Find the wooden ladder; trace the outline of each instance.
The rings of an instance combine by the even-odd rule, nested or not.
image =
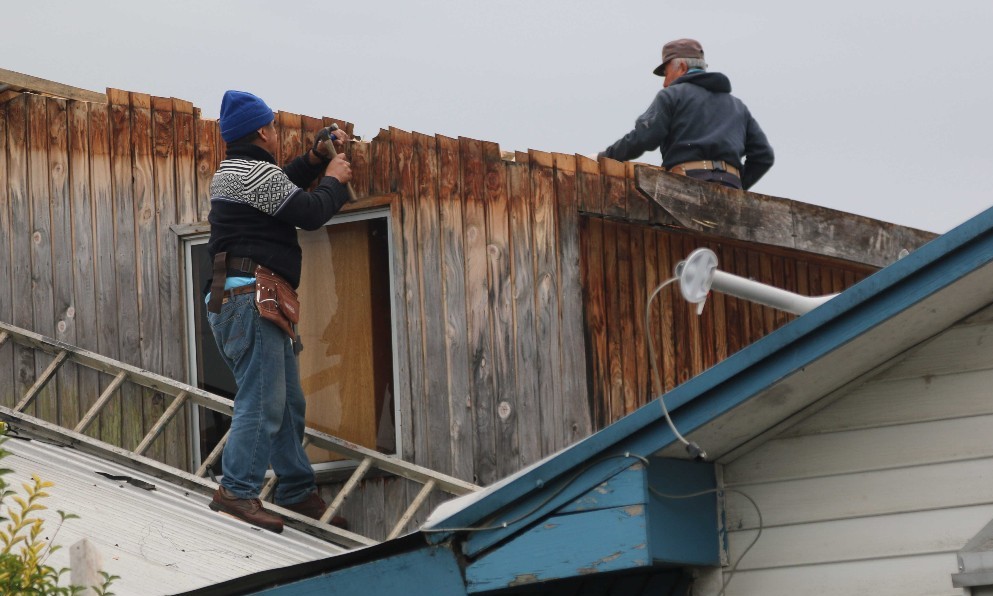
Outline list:
[[[148,457],[144,454],[165,428],[188,404],[201,406],[229,417],[233,415],[233,401],[215,394],[35,333],[0,322],[0,350],[10,342],[51,355],[53,359],[13,408],[0,406],[0,417],[8,422],[51,440],[70,444],[76,448],[173,482],[207,495],[212,494],[218,485],[206,476],[211,466],[217,462],[228,437],[227,433],[193,474]],[[420,485],[420,489],[387,535],[387,540],[399,536],[418,510],[435,490],[457,497],[478,490],[477,485],[389,456],[307,427],[303,446],[313,445],[357,462],[355,469],[318,520],[311,519],[272,504],[267,504],[267,508],[292,520],[295,527],[347,548],[377,545],[378,540],[333,526],[329,522],[372,469],[390,476],[404,478]],[[172,398],[165,411],[133,450],[108,443],[83,434],[125,382],[147,388]],[[34,402],[41,391],[68,360],[112,377],[111,381],[74,428],[68,429],[27,414],[24,409]],[[263,488],[261,499],[271,496],[276,480],[272,477]]]

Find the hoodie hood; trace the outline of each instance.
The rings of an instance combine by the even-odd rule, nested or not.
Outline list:
[[[715,93],[731,93],[731,85],[728,77],[721,73],[715,72],[694,72],[685,75],[676,80],[673,84],[689,83],[698,86]]]

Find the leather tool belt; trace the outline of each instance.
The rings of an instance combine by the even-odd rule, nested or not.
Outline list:
[[[264,266],[257,265],[255,270],[256,286],[256,305],[261,317],[272,322],[282,329],[288,336],[296,342],[298,338],[294,327],[299,321],[299,300],[297,294],[287,281]]]
[[[297,293],[287,281],[271,270],[247,258],[237,257],[229,258],[226,252],[215,254],[213,265],[213,277],[211,285],[211,297],[207,307],[209,312],[219,313],[226,297],[232,296],[254,290],[256,307],[261,317],[275,324],[293,340],[295,353],[302,351],[302,344],[296,330],[296,325],[299,321],[299,301]],[[255,285],[224,291],[224,285],[229,274],[251,276],[255,277]]]
[[[667,171],[685,176],[687,171],[696,170],[723,171],[740,178],[740,173],[738,168],[726,162],[718,160],[702,160],[698,161],[685,162],[672,167]]]

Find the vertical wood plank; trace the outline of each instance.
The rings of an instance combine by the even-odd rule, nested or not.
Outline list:
[[[602,213],[609,217],[627,218],[627,205],[628,183],[625,163],[605,158],[599,159],[600,170],[603,175],[603,186],[604,196]]]
[[[502,478],[518,470],[521,463],[518,422],[520,404],[514,377],[513,330],[513,295],[508,204],[508,175],[498,144],[483,142],[485,188],[485,236],[489,282],[488,289],[488,307],[492,333],[491,369],[494,397],[492,419],[495,426],[496,462],[496,478]]]
[[[452,459],[451,474],[465,480],[473,480],[473,451],[472,418],[469,372],[466,360],[467,348],[467,329],[463,219],[461,195],[461,165],[459,143],[455,139],[439,136],[437,140],[439,153],[439,208],[445,336],[445,355],[447,366],[447,383],[450,450]]]
[[[112,108],[108,106],[91,106],[89,116],[89,133],[91,189],[94,214],[94,253],[102,257],[94,261],[95,303],[97,318],[97,352],[113,359],[120,359],[120,344],[118,334],[118,306],[116,256],[114,225],[116,221],[111,163],[111,122],[110,117]],[[99,424],[90,425],[86,433],[116,445],[120,440],[120,400],[115,400],[101,410]],[[101,378],[101,393],[109,382]]]
[[[71,202],[69,188],[69,170],[67,104],[65,100],[51,98],[47,100],[49,175],[49,199],[52,235],[52,274],[55,325],[54,338],[72,345],[77,345],[76,322],[76,310],[74,305],[72,223],[71,218]],[[60,424],[73,426],[80,418],[77,367],[71,363],[62,367],[57,371],[56,380],[58,391],[52,411]]]
[[[403,264],[402,300],[397,303],[405,310],[401,318],[407,334],[405,349],[407,370],[405,374],[409,384],[400,406],[403,415],[410,421],[411,435],[410,451],[406,459],[422,465],[427,465],[429,454],[426,420],[424,353],[419,297],[420,272],[418,268],[418,244],[416,214],[416,164],[413,153],[413,141],[411,133],[391,127],[390,136],[392,143],[392,171],[397,180],[397,189],[400,194],[401,234],[398,238],[402,246]]]
[[[10,209],[11,199],[9,194],[10,182],[7,163],[10,150],[7,137],[8,133],[7,118],[8,104],[4,103],[0,105],[0,180],[5,181],[0,187],[0,279],[9,280],[6,285],[0,285],[0,321],[13,321],[14,300],[12,260],[13,254],[13,232]],[[18,401],[14,396],[14,387],[15,371],[13,350],[0,350],[0,378],[10,380],[5,383],[0,383],[0,404],[8,406]]]
[[[646,317],[647,298],[649,293],[647,285],[644,263],[646,262],[646,249],[644,241],[644,229],[640,226],[630,225],[631,283],[633,344],[633,355],[635,377],[631,379],[633,401],[625,405],[625,414],[631,413],[647,401],[650,391],[650,374],[648,360]]]
[[[488,301],[488,282],[485,211],[484,207],[485,175],[481,141],[460,137],[462,176],[466,292],[467,342],[470,388],[472,400],[474,447],[473,451],[476,483],[486,485],[497,480],[495,406],[492,372],[492,355]]]
[[[667,391],[676,386],[678,376],[676,355],[675,316],[674,305],[677,300],[682,300],[677,295],[678,289],[671,284],[661,291],[656,299],[660,313],[661,357],[661,379]],[[662,232],[656,238],[658,254],[657,261],[659,269],[660,280],[664,281],[672,277],[671,258],[671,234]]]
[[[279,155],[276,156],[277,164],[282,165],[286,164],[303,153],[303,146],[301,136],[302,118],[300,115],[279,111],[277,115],[277,123],[279,131]]]
[[[183,222],[206,221],[210,208],[210,184],[218,165],[216,157],[216,145],[221,142],[217,130],[217,123],[213,121],[206,121],[198,118],[195,122],[195,129],[196,191],[195,207],[193,212],[183,212]]]
[[[33,302],[24,290],[32,286],[31,256],[34,238],[32,233],[24,233],[32,230],[28,167],[28,95],[24,94],[6,103],[8,111],[8,161],[7,166],[11,229],[23,232],[10,235],[11,261],[12,320],[15,326],[31,329],[33,325]],[[15,405],[32,385],[34,380],[35,362],[34,351],[19,345],[14,345],[14,394],[10,406]]]
[[[599,430],[607,424],[606,406],[609,389],[607,372],[605,303],[604,288],[603,237],[603,222],[597,217],[581,217],[580,230],[582,284],[587,343],[588,399],[590,406],[592,430]],[[598,214],[602,208],[602,183],[598,162],[577,154],[576,159],[576,182],[578,209],[584,213]]]
[[[617,255],[615,263],[617,270],[617,283],[619,294],[620,338],[620,348],[622,355],[622,383],[620,400],[614,406],[612,411],[615,421],[627,413],[633,410],[637,401],[637,377],[638,373],[637,362],[638,357],[635,345],[635,301],[641,298],[634,295],[633,280],[633,260],[631,252],[631,226],[626,224],[617,224]]]
[[[91,106],[87,102],[71,101],[68,105],[68,145],[70,184],[71,233],[72,245],[73,299],[77,346],[96,352],[99,348],[96,301],[95,234],[90,176],[89,111]],[[99,396],[99,374],[89,367],[78,367],[78,404],[81,412],[86,412]],[[107,109],[103,106],[95,106],[92,109]]]
[[[35,95],[28,95],[28,125],[27,146],[28,188],[30,209],[31,251],[30,255],[31,275],[30,300],[33,304],[33,323],[28,327],[41,334],[55,336],[54,291],[52,275],[53,263],[52,217],[49,196],[50,191],[48,145],[47,106],[46,98]],[[58,407],[56,399],[58,392],[57,380],[53,380],[40,392],[28,411],[50,422],[57,421]],[[35,355],[35,377],[43,372],[51,360],[48,356]]]
[[[515,163],[506,165],[508,172],[508,192],[513,310],[513,358],[515,390],[518,402],[517,406],[518,442],[522,465],[526,466],[539,460],[542,456],[540,398],[538,379],[534,364],[538,359],[534,309],[535,285],[531,221],[531,189],[529,164]]]
[[[419,303],[424,347],[424,404],[418,413],[427,437],[423,441],[427,449],[427,461],[430,468],[447,473],[452,471],[452,453],[450,436],[451,404],[447,387],[449,374],[445,346],[445,317],[443,293],[443,270],[438,201],[439,189],[439,165],[436,138],[418,133],[413,134],[417,175],[416,226],[419,240],[418,265],[421,276]]]
[[[606,330],[606,359],[608,377],[606,403],[606,425],[615,421],[623,414],[624,394],[624,364],[621,302],[628,297],[621,294],[620,289],[618,223],[604,220],[603,229],[603,256],[605,280]]]
[[[563,403],[563,446],[573,443],[589,435],[592,428],[587,388],[586,347],[583,336],[583,312],[580,261],[579,214],[579,200],[576,176],[577,166],[575,157],[571,155],[556,154],[554,158],[556,167],[555,182],[557,211],[556,216],[559,253],[559,301],[561,368]]]
[[[197,181],[198,167],[196,147],[197,116],[193,104],[187,101],[173,98],[175,139],[176,187],[177,196],[175,202],[176,223],[193,223],[198,221],[198,200]]]
[[[697,315],[696,306],[687,304],[685,306],[685,315],[686,333],[689,344],[690,358],[689,378],[698,375],[704,368],[704,350],[701,315]],[[673,255],[672,269],[675,270],[676,265],[685,258],[700,245],[700,241],[688,235],[681,235],[682,247],[678,253]]]
[[[108,98],[111,104],[111,172],[113,187],[113,200],[116,223],[114,241],[117,276],[118,308],[116,324],[118,331],[120,359],[136,366],[141,366],[141,354],[138,304],[139,272],[137,257],[136,214],[133,195],[134,171],[132,147],[130,98],[127,92],[108,89]],[[141,439],[142,404],[139,391],[126,385],[121,388],[120,446],[133,449]]]
[[[624,162],[627,193],[626,199],[628,212],[628,220],[633,223],[638,222],[649,222],[651,215],[651,211],[649,207],[649,201],[638,189],[635,183],[634,170],[635,166],[634,162]]]
[[[159,297],[158,252],[158,222],[154,192],[154,175],[153,170],[151,96],[139,93],[130,93],[131,114],[132,196],[133,201],[137,273],[138,341],[141,367],[160,374],[162,362],[161,324]],[[135,446],[165,409],[164,397],[151,390],[140,390],[141,404],[125,403],[125,432],[135,432]],[[162,444],[158,442],[149,453],[153,457],[161,458]]]
[[[357,197],[362,198],[370,196],[371,170],[372,163],[371,158],[371,144],[367,142],[357,142],[353,144],[351,151],[351,163],[353,175],[351,183]]]
[[[372,164],[370,178],[370,193],[374,195],[395,192],[395,188],[392,183],[392,164],[390,134],[388,130],[381,129],[379,133],[371,142],[371,148]]]
[[[665,389],[655,384],[652,371],[652,355],[648,345],[649,340],[653,343],[655,363],[660,373],[663,365],[659,357],[661,350],[661,323],[660,318],[661,302],[658,295],[650,303],[646,300],[659,284],[665,281],[664,274],[660,275],[658,263],[658,252],[656,240],[657,232],[652,228],[646,227],[642,230],[643,236],[645,300],[648,322],[644,332],[645,338],[647,386],[647,394],[641,397],[645,402],[650,401],[660,394]],[[644,312],[638,324],[644,326]],[[660,385],[662,378],[661,373],[659,377]]]
[[[180,242],[167,227],[164,213],[174,213],[176,223],[194,223],[198,219],[197,202],[197,183],[198,167],[196,149],[197,112],[192,103],[173,98],[175,138],[176,199],[171,212],[166,211],[165,200],[160,218],[160,233],[172,237],[173,249],[163,252],[162,269],[172,272],[172,284],[163,286],[172,288],[162,293],[162,300],[168,301],[171,308],[162,309],[171,320],[175,341],[164,345],[164,374],[186,380],[190,378],[187,366],[188,340],[186,335],[185,314],[181,297],[186,295],[185,286],[187,282]],[[175,455],[175,464],[189,471],[191,464],[190,435],[187,415],[182,415],[167,430],[165,442],[176,445],[175,452],[171,447],[167,447],[167,463],[174,463],[169,458]],[[188,405],[183,408],[188,412],[193,407]],[[173,346],[167,350],[166,345]]]
[[[181,269],[178,238],[169,228],[177,222],[179,209],[185,202],[183,192],[184,179],[188,185],[192,179],[192,159],[181,165],[177,156],[182,133],[179,109],[184,108],[172,99],[154,97],[152,101],[151,131],[153,158],[153,198],[157,221],[156,229],[157,261],[151,268],[158,281],[158,295],[148,299],[157,301],[160,314],[160,328],[158,340],[161,373],[170,378],[183,379],[184,329],[183,322]],[[181,444],[179,429],[182,424],[182,418],[174,418],[154,443],[148,455],[164,462],[181,467],[185,464],[185,445]],[[164,412],[168,405],[161,395],[156,395],[146,426],[153,424]]]
[[[537,365],[543,447],[543,455],[547,455],[563,447],[563,399],[560,374],[561,368],[561,358],[559,341],[560,325],[557,306],[559,273],[557,264],[556,209],[552,154],[531,150],[529,154],[532,181],[532,228],[534,240],[535,280],[536,285],[535,312],[538,353]]]

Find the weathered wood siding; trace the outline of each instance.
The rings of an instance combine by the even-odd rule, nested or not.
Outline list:
[[[742,561],[727,594],[792,594],[831,595],[872,594],[900,596],[965,594],[951,585],[951,575],[957,572],[956,552],[993,518],[993,494],[990,490],[993,461],[993,404],[988,391],[993,379],[993,353],[983,347],[993,340],[993,310],[988,308],[945,331],[827,407],[754,450],[724,465],[725,485],[748,493],[761,509],[764,527],[760,540]],[[758,518],[752,506],[739,495],[728,493],[727,503],[731,556],[734,560],[755,536]]]
[[[633,166],[610,161],[598,163],[580,157],[580,206],[581,268],[589,392],[595,429],[600,429],[635,410],[660,394],[684,382],[795,318],[788,313],[715,292],[711,294],[701,315],[679,295],[678,283],[666,287],[648,304],[648,298],[658,285],[674,277],[675,266],[697,248],[708,247],[717,254],[720,270],[804,295],[818,296],[840,292],[875,271],[875,267],[787,249],[716,237],[675,225],[661,209],[638,192],[633,184]],[[653,340],[660,379],[658,387],[652,379],[648,332]],[[646,330],[646,307],[650,322]]]
[[[348,210],[388,207],[392,215],[397,387],[403,454],[413,462],[481,484],[491,483],[627,414],[652,396],[644,317],[647,292],[669,277],[675,263],[699,245],[718,249],[723,269],[809,295],[841,291],[871,269],[795,251],[722,240],[682,229],[659,207],[636,190],[633,165],[537,151],[519,152],[510,161],[494,143],[413,133],[391,128],[349,149],[359,201]],[[0,106],[0,235],[0,276],[10,282],[0,287],[0,319],[177,379],[188,379],[183,301],[186,279],[176,225],[203,224],[209,210],[209,181],[225,150],[215,122],[202,120],[193,105],[181,100],[108,89],[106,105],[18,93]],[[667,294],[651,306],[651,332],[659,352],[664,388],[669,389],[789,320],[784,314],[716,294],[700,319],[682,301]],[[90,432],[104,440],[132,447],[164,409],[161,395],[131,390],[116,398]],[[71,427],[110,380],[69,366],[32,406],[43,417]],[[4,347],[0,354],[1,402],[13,405],[49,362],[21,349]],[[279,161],[287,160],[310,146],[319,127],[335,122],[351,131],[349,122],[279,112]],[[153,456],[186,467],[189,429],[177,422],[153,448]],[[374,500],[398,487],[384,486]]]

